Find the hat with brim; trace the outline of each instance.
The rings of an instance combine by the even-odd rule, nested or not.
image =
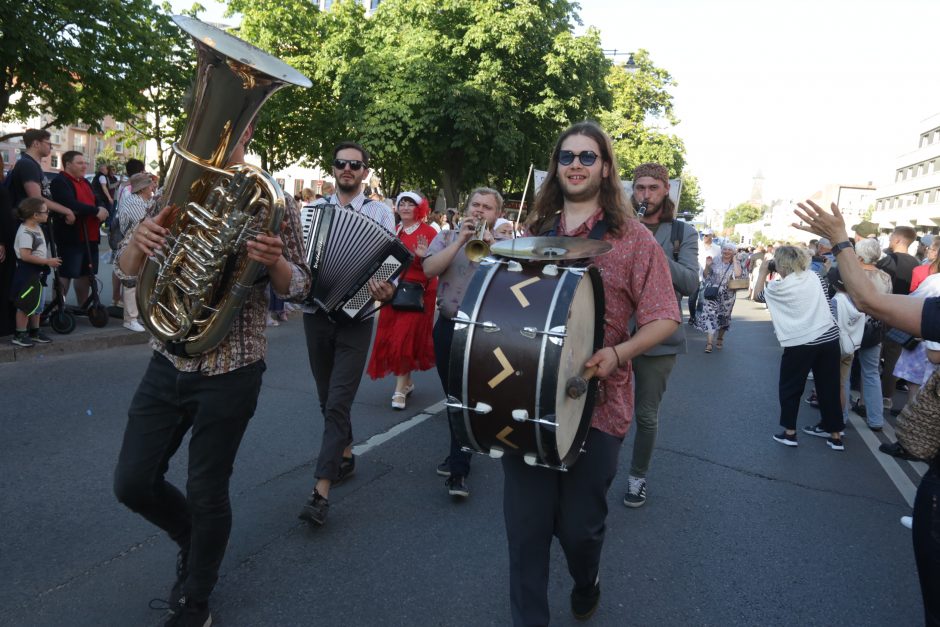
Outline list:
[[[857,234],[862,237],[873,237],[878,235],[879,229],[879,225],[866,220],[852,226],[851,229]]]
[[[132,193],[136,193],[152,185],[152,177],[148,174],[143,172],[132,175],[129,180],[130,187]]]
[[[420,195],[414,192],[408,191],[400,193],[396,199],[395,203],[396,209],[402,200],[407,198],[414,202],[416,206],[421,204],[422,199]]]

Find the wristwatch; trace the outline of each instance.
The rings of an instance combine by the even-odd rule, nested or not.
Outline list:
[[[842,251],[848,248],[854,249],[855,246],[853,241],[849,240],[845,240],[836,244],[832,247],[832,252],[835,257]]]

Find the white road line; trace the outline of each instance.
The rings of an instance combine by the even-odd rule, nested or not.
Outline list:
[[[360,456],[365,454],[374,448],[384,443],[418,425],[444,409],[445,405],[445,400],[441,399],[438,403],[426,408],[420,413],[407,420],[397,424],[386,431],[375,435],[371,437],[364,443],[354,446],[352,451],[355,455]]]
[[[916,487],[909,477],[902,469],[897,459],[879,451],[880,441],[868,427],[866,422],[853,411],[849,411],[849,420],[856,431],[897,488],[910,507],[913,507],[914,500],[916,493]],[[885,425],[885,431],[891,438],[894,434],[893,430],[886,420]]]

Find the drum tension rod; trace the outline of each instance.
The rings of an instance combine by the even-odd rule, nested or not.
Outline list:
[[[556,338],[567,338],[566,327],[561,326],[546,330],[540,330],[535,327],[529,326],[521,328],[520,332],[525,338],[533,339],[538,335],[544,335]]]
[[[524,461],[528,466],[540,467],[563,472],[568,472],[568,467],[564,464],[557,466],[550,465],[538,462],[537,456],[533,453],[528,453],[523,456]]]
[[[446,404],[446,408],[458,410],[468,410],[480,414],[488,414],[493,410],[492,406],[478,401],[477,404],[472,407],[464,405],[452,397],[451,396]]]
[[[512,410],[511,414],[513,419],[518,422],[528,422],[540,424],[557,428],[559,423],[541,419],[531,419],[527,410],[523,409]]]

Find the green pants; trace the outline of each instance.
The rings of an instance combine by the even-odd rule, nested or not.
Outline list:
[[[658,412],[668,379],[676,361],[676,355],[648,356],[641,355],[632,360],[635,379],[635,418],[636,428],[630,472],[630,476],[641,478],[646,477],[655,443],[658,427]]]

